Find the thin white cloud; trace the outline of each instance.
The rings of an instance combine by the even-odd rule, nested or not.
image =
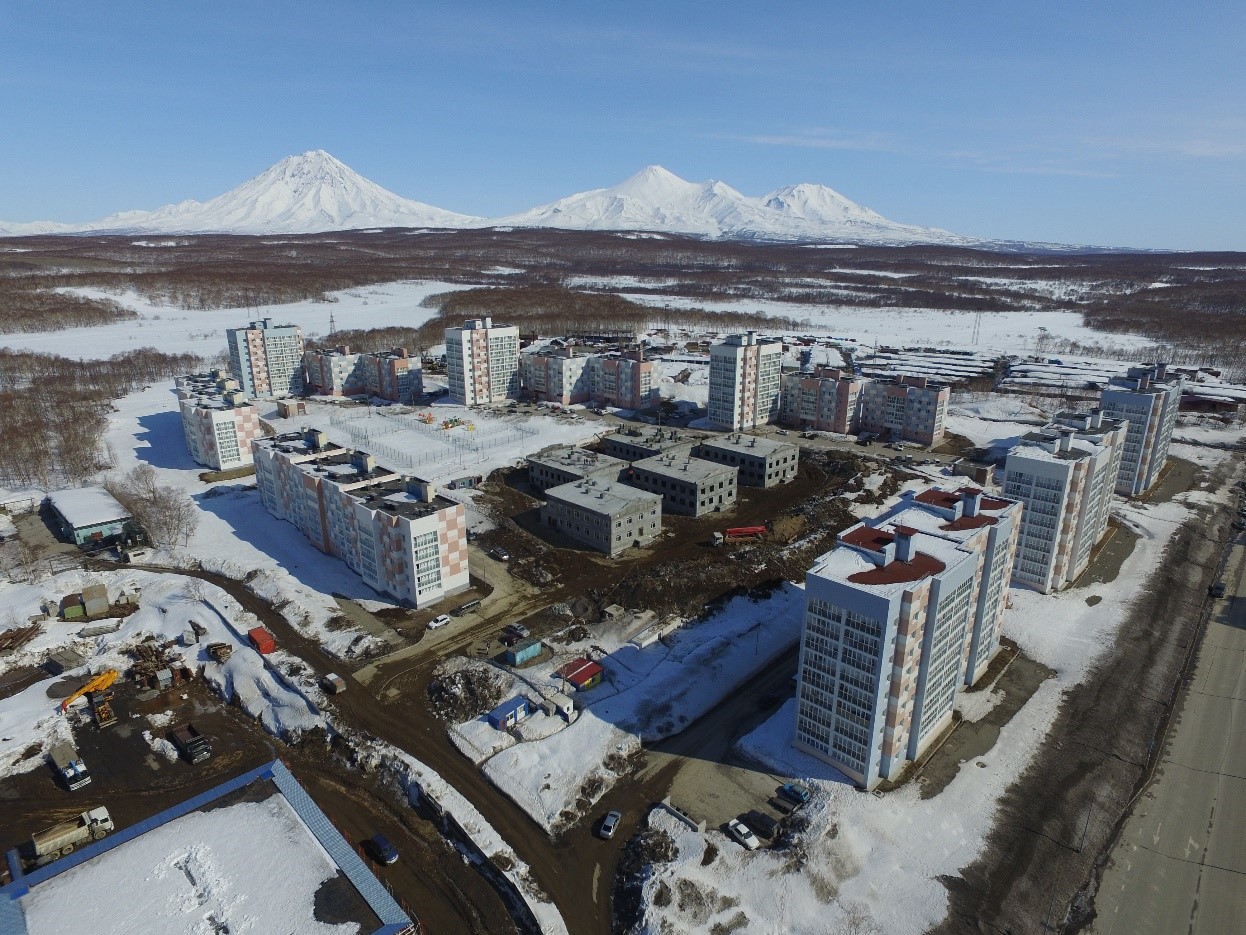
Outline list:
[[[806,131],[764,134],[714,134],[712,138],[742,142],[758,145],[814,149],[895,152],[900,151],[893,137],[886,134],[811,129]]]

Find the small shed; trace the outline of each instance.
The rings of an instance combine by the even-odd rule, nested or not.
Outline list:
[[[63,536],[79,546],[89,543],[103,544],[121,537],[126,523],[132,519],[129,513],[105,488],[96,486],[50,492],[48,500]]]
[[[84,619],[86,613],[81,593],[75,593],[63,597],[60,602],[59,611],[59,616],[64,620]]]
[[[602,609],[602,614],[604,618],[610,621],[617,621],[626,613],[625,608],[617,604],[612,604]]]
[[[110,602],[108,592],[105,585],[97,583],[88,586],[82,590],[82,599],[87,617],[103,616],[108,613]]]
[[[276,402],[277,410],[279,418],[289,418],[306,415],[307,411],[306,403],[300,400],[294,399],[283,399]]]
[[[573,686],[578,691],[587,691],[600,684],[604,671],[603,667],[599,663],[580,657],[563,666],[558,671],[558,675]]]
[[[539,656],[542,650],[542,643],[537,639],[526,639],[517,643],[503,653],[503,660],[506,664],[514,666],[521,665],[534,659]]]
[[[276,640],[272,633],[263,627],[255,627],[248,631],[248,637],[254,648],[261,654],[267,654],[273,652],[277,647]]]
[[[498,706],[486,715],[488,723],[497,730],[504,730],[516,724],[527,717],[532,713],[530,702],[524,696],[517,696]]]
[[[549,716],[561,716],[569,723],[574,720],[575,714],[574,702],[570,697],[560,692],[552,692],[543,697],[540,705],[545,714]]]

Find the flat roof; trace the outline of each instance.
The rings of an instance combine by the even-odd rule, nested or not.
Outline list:
[[[54,508],[69,525],[77,529],[130,519],[132,515],[102,486],[92,486],[49,492],[48,498]]]
[[[889,597],[925,579],[939,574],[965,560],[976,560],[974,553],[961,548],[958,543],[904,523],[888,522],[878,527],[863,523],[840,534],[840,544],[817,559],[808,574],[830,580],[849,583]],[[880,553],[902,532],[913,536],[913,554],[909,561],[893,560],[880,566],[868,558],[859,550]],[[921,517],[911,517],[921,523]]]
[[[596,470],[616,468],[620,470],[627,467],[627,462],[607,455],[572,446],[563,446],[543,451],[529,457],[528,462],[553,467],[567,471],[575,471]]]
[[[702,446],[716,448],[737,453],[759,456],[766,456],[784,449],[798,450],[797,446],[791,443],[781,442],[761,436],[735,433],[726,435],[709,438],[701,442]]]
[[[89,932],[93,935],[128,935],[135,932],[159,932],[163,935],[194,935],[206,924],[218,931],[335,931],[344,911],[362,932],[389,935],[415,931],[413,922],[279,760],[240,776],[139,823],[117,831],[29,874],[16,873],[14,881],[0,889],[0,935],[51,935],[66,932]],[[333,906],[333,919],[317,919],[318,905],[327,895]],[[10,868],[16,863],[16,852],[9,852]]]
[[[632,467],[678,480],[687,481],[711,480],[728,475],[734,475],[737,471],[736,467],[687,455],[666,453],[635,461]]]
[[[553,487],[545,491],[545,497],[597,513],[610,514],[633,508],[642,503],[651,503],[656,506],[661,505],[661,494],[652,493],[619,483],[593,479],[586,479]]]
[[[626,431],[617,431],[602,437],[602,442],[614,441],[621,444],[631,445],[657,451],[665,451],[669,449],[693,444],[698,439],[671,429],[659,429],[649,432],[631,434]]]

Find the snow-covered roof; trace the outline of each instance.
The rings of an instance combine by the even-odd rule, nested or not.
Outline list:
[[[104,487],[94,486],[53,491],[48,496],[54,508],[69,525],[76,529],[84,528],[131,518],[129,513]]]

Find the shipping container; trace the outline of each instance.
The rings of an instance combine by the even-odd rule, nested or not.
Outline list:
[[[273,652],[277,647],[276,640],[272,633],[263,627],[256,627],[248,631],[248,638],[258,653],[265,654]]]

